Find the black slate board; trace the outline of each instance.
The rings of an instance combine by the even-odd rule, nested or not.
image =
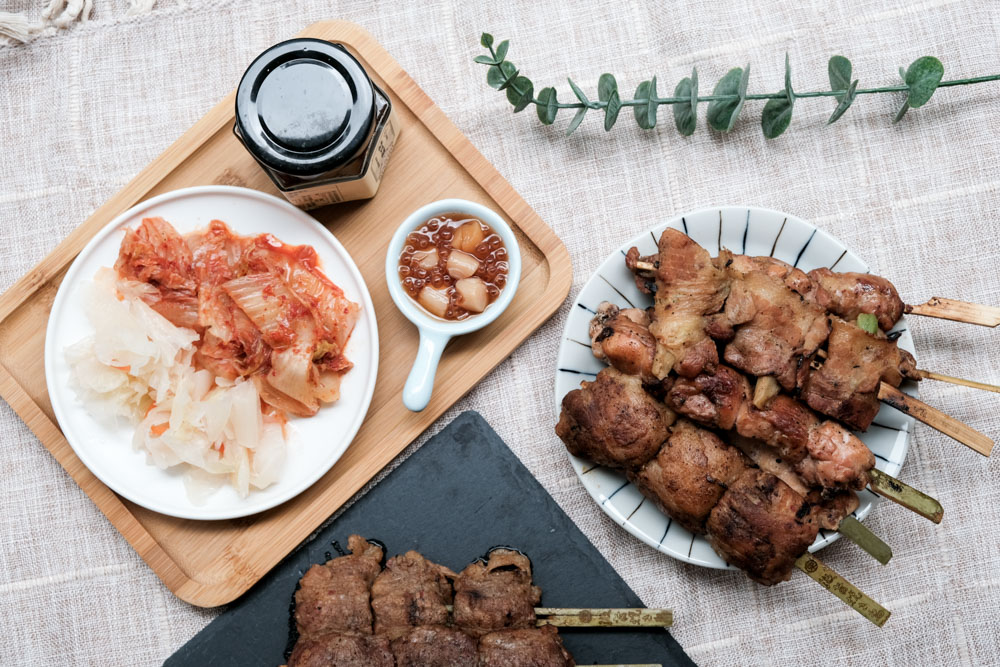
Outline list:
[[[346,546],[348,535],[355,533],[384,542],[390,556],[412,549],[457,571],[495,545],[517,546],[531,558],[535,583],[543,589],[543,606],[574,607],[618,607],[643,606],[638,598],[477,412],[464,412],[313,539],[294,552],[165,662],[165,667],[249,666],[275,667],[283,663],[289,625],[289,605],[299,577],[311,564],[325,561],[334,541]],[[578,663],[661,663],[665,666],[694,665],[668,632],[658,629],[564,630],[559,630]]]

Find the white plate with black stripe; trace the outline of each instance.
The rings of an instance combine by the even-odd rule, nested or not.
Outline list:
[[[770,209],[730,206],[700,210],[674,218],[625,243],[605,260],[577,296],[567,320],[558,355],[555,383],[555,404],[557,417],[565,394],[578,387],[581,381],[592,380],[605,365],[590,353],[588,325],[599,303],[609,301],[623,307],[649,307],[653,297],[640,293],[623,261],[626,251],[635,245],[643,255],[656,253],[659,235],[668,227],[681,230],[715,256],[721,247],[741,254],[774,256],[806,271],[825,266],[840,271],[869,272],[866,263],[837,239],[800,218]],[[621,473],[571,455],[571,464],[585,487],[604,512],[633,535],[653,547],[684,562],[719,569],[733,569],[713,551],[704,537],[693,535],[656,508]],[[876,455],[876,468],[896,476],[907,455],[914,419],[884,404],[868,432],[857,434]],[[860,505],[854,516],[863,521],[879,498],[867,490],[860,492]],[[901,347],[914,354],[912,338],[904,317],[894,327]],[[809,551],[814,552],[836,541],[838,532],[821,531]],[[900,389],[913,396],[917,395],[916,383],[906,382]]]

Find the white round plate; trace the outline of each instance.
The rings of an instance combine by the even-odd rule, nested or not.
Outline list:
[[[225,186],[205,186],[178,190],[146,200],[116,218],[93,238],[74,261],[60,287],[51,310],[45,342],[45,369],[50,399],[60,427],[82,463],[116,493],[141,506],[166,515],[191,519],[228,519],[257,513],[279,505],[307,489],[332,467],[351,443],[365,416],[374,391],[378,362],[378,337],[372,301],[359,270],[342,245],[312,217],[287,202],[255,190]],[[65,349],[94,331],[82,306],[83,287],[100,268],[114,265],[125,227],[133,227],[150,215],[163,217],[183,234],[205,227],[213,219],[223,220],[236,234],[253,235],[268,232],[290,245],[310,244],[318,253],[324,273],[345,292],[346,297],[360,305],[360,317],[345,351],[355,367],[343,377],[340,401],[324,407],[313,418],[289,418],[287,461],[279,481],[263,490],[253,490],[242,500],[231,485],[224,485],[201,506],[189,502],[184,485],[182,465],[164,471],[146,462],[146,454],[132,448],[133,425],[122,419],[118,425],[93,417],[72,389]]]
[[[591,354],[587,327],[599,303],[608,300],[623,307],[652,305],[651,297],[639,292],[624,262],[625,252],[635,245],[643,255],[656,253],[659,235],[668,227],[682,230],[715,256],[721,246],[737,253],[774,256],[806,271],[823,266],[842,271],[868,272],[867,264],[836,239],[802,219],[773,210],[749,207],[722,207],[695,211],[660,224],[626,243],[605,260],[578,295],[568,317],[558,355],[555,383],[555,408],[558,416],[564,395],[579,386],[581,381],[591,380],[605,365]],[[616,522],[648,545],[685,562],[718,569],[733,569],[713,551],[704,537],[694,536],[648,502],[622,474],[570,455],[572,466],[594,500]],[[913,419],[884,404],[868,432],[857,434],[875,454],[877,468],[895,476],[906,457]],[[860,492],[860,505],[854,516],[864,520],[879,497],[866,490]],[[893,330],[902,332],[898,340],[900,347],[914,353],[911,335],[903,318]],[[814,552],[835,541],[840,533],[821,530],[810,550]],[[900,389],[916,397],[916,383],[907,382]]]

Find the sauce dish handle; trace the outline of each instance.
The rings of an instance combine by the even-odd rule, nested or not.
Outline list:
[[[419,331],[419,346],[417,354],[403,390],[403,403],[410,410],[416,412],[422,411],[429,403],[436,373],[441,356],[444,349],[451,337],[449,334],[435,331],[428,331],[421,327]]]

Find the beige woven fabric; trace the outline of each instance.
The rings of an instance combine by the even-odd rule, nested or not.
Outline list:
[[[486,87],[484,67],[472,63],[481,29],[512,40],[511,58],[540,86],[554,84],[568,100],[567,74],[593,95],[599,73],[613,71],[625,93],[654,72],[667,91],[697,63],[706,90],[730,67],[753,61],[752,91],[780,89],[784,52],[790,52],[798,91],[825,88],[827,58],[834,53],[849,55],[863,84],[892,84],[898,68],[927,53],[942,57],[948,78],[1000,72],[1000,4],[968,1],[793,3],[774,0],[706,3],[689,0],[652,6],[639,2],[453,2],[399,3],[221,0],[161,0],[147,16],[125,18],[127,0],[97,2],[89,22],[0,51],[0,285],[4,290],[237,84],[244,67],[261,50],[320,18],[350,18],[369,29],[563,239],[574,261],[573,293],[618,244],[668,216],[708,204],[750,204],[782,209],[811,220],[858,250],[876,272],[890,276],[912,302],[937,294],[1000,305],[998,84],[940,90],[930,104],[893,127],[891,116],[900,99],[863,97],[839,124],[825,127],[832,100],[800,100],[789,133],[768,143],[759,132],[760,103],[750,103],[736,131],[723,137],[704,129],[704,108],[695,137],[681,139],[668,124],[652,132],[639,131],[627,112],[610,135],[591,117],[571,139],[563,136],[568,114],[546,129],[529,113],[513,116],[502,96]],[[804,576],[768,590],[734,574],[686,566],[647,548],[606,518],[583,491],[553,433],[553,364],[567,306],[440,421],[440,426],[465,409],[478,409],[648,605],[673,607],[678,640],[700,665],[811,664],[975,665],[996,662],[1000,653],[1000,489],[997,466],[921,425],[901,477],[939,498],[946,509],[944,524],[935,526],[895,506],[880,506],[868,523],[895,548],[895,559],[883,568],[844,540],[822,553],[826,561],[894,612],[885,629],[877,630]],[[157,665],[217,613],[190,607],[170,594],[4,403],[0,406],[0,664]],[[1000,332],[923,319],[911,325],[923,365],[947,373],[1000,384]],[[926,382],[922,397],[993,436],[1000,434],[1000,397]],[[45,1],[6,0],[1,9],[22,12]]]

